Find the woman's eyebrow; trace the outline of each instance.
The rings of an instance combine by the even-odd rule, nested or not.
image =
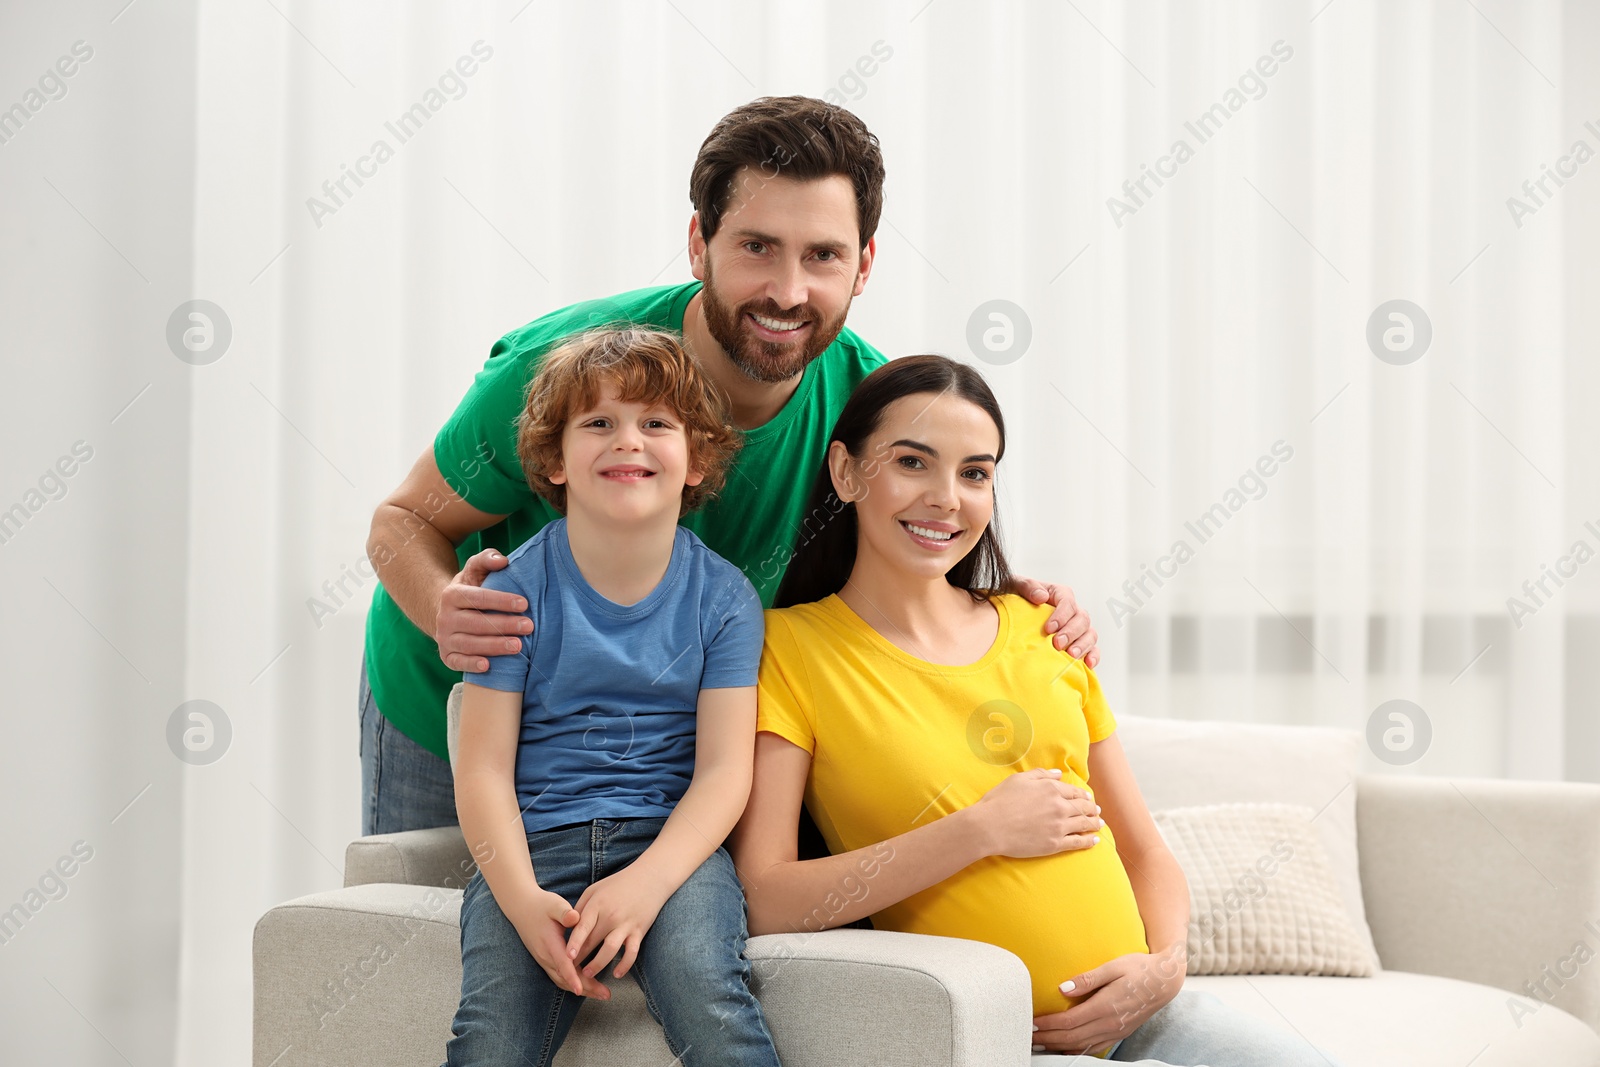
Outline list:
[[[905,446],[925,453],[932,458],[936,459],[940,456],[935,449],[928,445],[908,439],[902,439],[892,442],[892,446]],[[985,453],[967,456],[962,462],[997,462],[992,454]]]

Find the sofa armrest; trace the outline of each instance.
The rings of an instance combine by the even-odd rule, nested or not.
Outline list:
[[[406,1067],[436,1067],[441,1061],[461,988],[459,913],[462,893],[448,889],[397,884],[370,884],[298,898],[271,909],[256,924],[253,940],[253,1067],[328,1067],[335,1064],[366,1063]]]
[[[298,898],[270,910],[256,925],[253,949],[254,1067],[330,1067],[352,1063],[380,1063],[396,1067],[434,1067],[442,1061],[460,991],[459,911],[462,895],[455,890],[402,884],[370,884]],[[747,942],[753,984],[783,1062],[790,1067],[829,1067],[852,1062],[939,1067],[1026,1067],[1030,1061],[1031,988],[1027,971],[1015,954],[973,941],[846,928],[815,934],[762,936]],[[614,1002],[590,1005],[579,1017],[556,1063],[573,1067],[669,1061],[671,1055],[632,978],[607,978]]]
[[[995,946],[970,940],[860,929],[838,929],[821,932],[750,937],[746,952],[752,971],[752,986],[761,1001],[781,1059],[786,1063],[856,1063],[1025,1067],[1031,1060],[1032,993],[1029,973],[1018,956]],[[803,1035],[804,1057],[789,1042]]]
[[[389,883],[464,889],[476,867],[459,826],[437,828],[367,836],[350,842],[345,853],[344,886],[349,887],[378,883]]]
[[[1519,1020],[1548,1001],[1600,1030],[1600,785],[1479,779],[1455,780],[1372,775],[1358,777],[1357,810],[1361,881],[1368,920],[1383,967],[1466,980],[1508,990],[1507,1010]]]

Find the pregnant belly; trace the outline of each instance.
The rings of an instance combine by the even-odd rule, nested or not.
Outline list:
[[[1089,849],[1036,858],[987,857],[942,882],[872,916],[874,928],[977,940],[1002,947],[1018,956],[1030,971],[1034,1015],[1063,1011],[1081,999],[1065,997],[1059,990],[1060,983],[1120,955],[1148,951],[1144,927],[1129,880],[1108,827],[1101,832],[1101,843]]]

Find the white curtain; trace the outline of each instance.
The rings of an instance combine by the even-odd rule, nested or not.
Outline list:
[[[338,885],[344,845],[359,832],[355,687],[368,597],[364,544],[372,509],[425,449],[499,335],[575,300],[687,279],[688,170],[717,118],[759,94],[824,94],[858,112],[882,140],[889,176],[875,270],[849,324],[890,356],[940,351],[980,365],[1002,400],[1011,437],[1000,477],[1006,538],[1019,572],[1071,584],[1096,621],[1113,708],[1136,714],[1367,727],[1388,700],[1420,708],[1432,737],[1409,764],[1377,742],[1370,768],[1393,773],[1600,779],[1597,583],[1600,517],[1594,462],[1600,164],[1573,156],[1600,150],[1600,13],[1563,2],[979,3],[974,0],[740,4],[702,0],[432,4],[113,1],[97,11],[8,12],[0,52],[16,95],[81,37],[96,56],[0,150],[7,396],[0,507],[9,507],[81,438],[97,456],[0,549],[16,743],[5,756],[13,814],[0,909],[82,838],[96,854],[0,953],[7,1061],[247,1063],[251,927],[273,904]],[[232,331],[226,352],[204,366],[175,358],[164,333],[175,307],[196,298],[216,304]],[[174,709],[189,699],[214,702],[232,731],[225,757],[205,765],[179,761],[165,735]],[[1411,329],[1411,349],[1391,352],[1381,332]],[[1406,319],[1369,318],[1396,299]],[[1010,350],[971,346],[987,329]]]

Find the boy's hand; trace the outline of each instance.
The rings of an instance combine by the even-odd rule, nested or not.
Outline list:
[[[670,894],[661,895],[659,881],[653,884],[646,874],[635,865],[594,883],[581,895],[575,907],[582,917],[568,938],[565,957],[569,962],[583,959],[598,945],[594,958],[580,973],[590,982],[623,949],[623,958],[613,973],[616,978],[623,977],[634,963],[641,943]]]
[[[571,958],[567,954],[565,932],[580,921],[580,913],[558,894],[539,888],[533,898],[517,917],[511,919],[525,946],[551,979],[558,987],[581,996],[593,996],[602,1000],[610,1000],[610,990],[591,976],[581,976]]]

